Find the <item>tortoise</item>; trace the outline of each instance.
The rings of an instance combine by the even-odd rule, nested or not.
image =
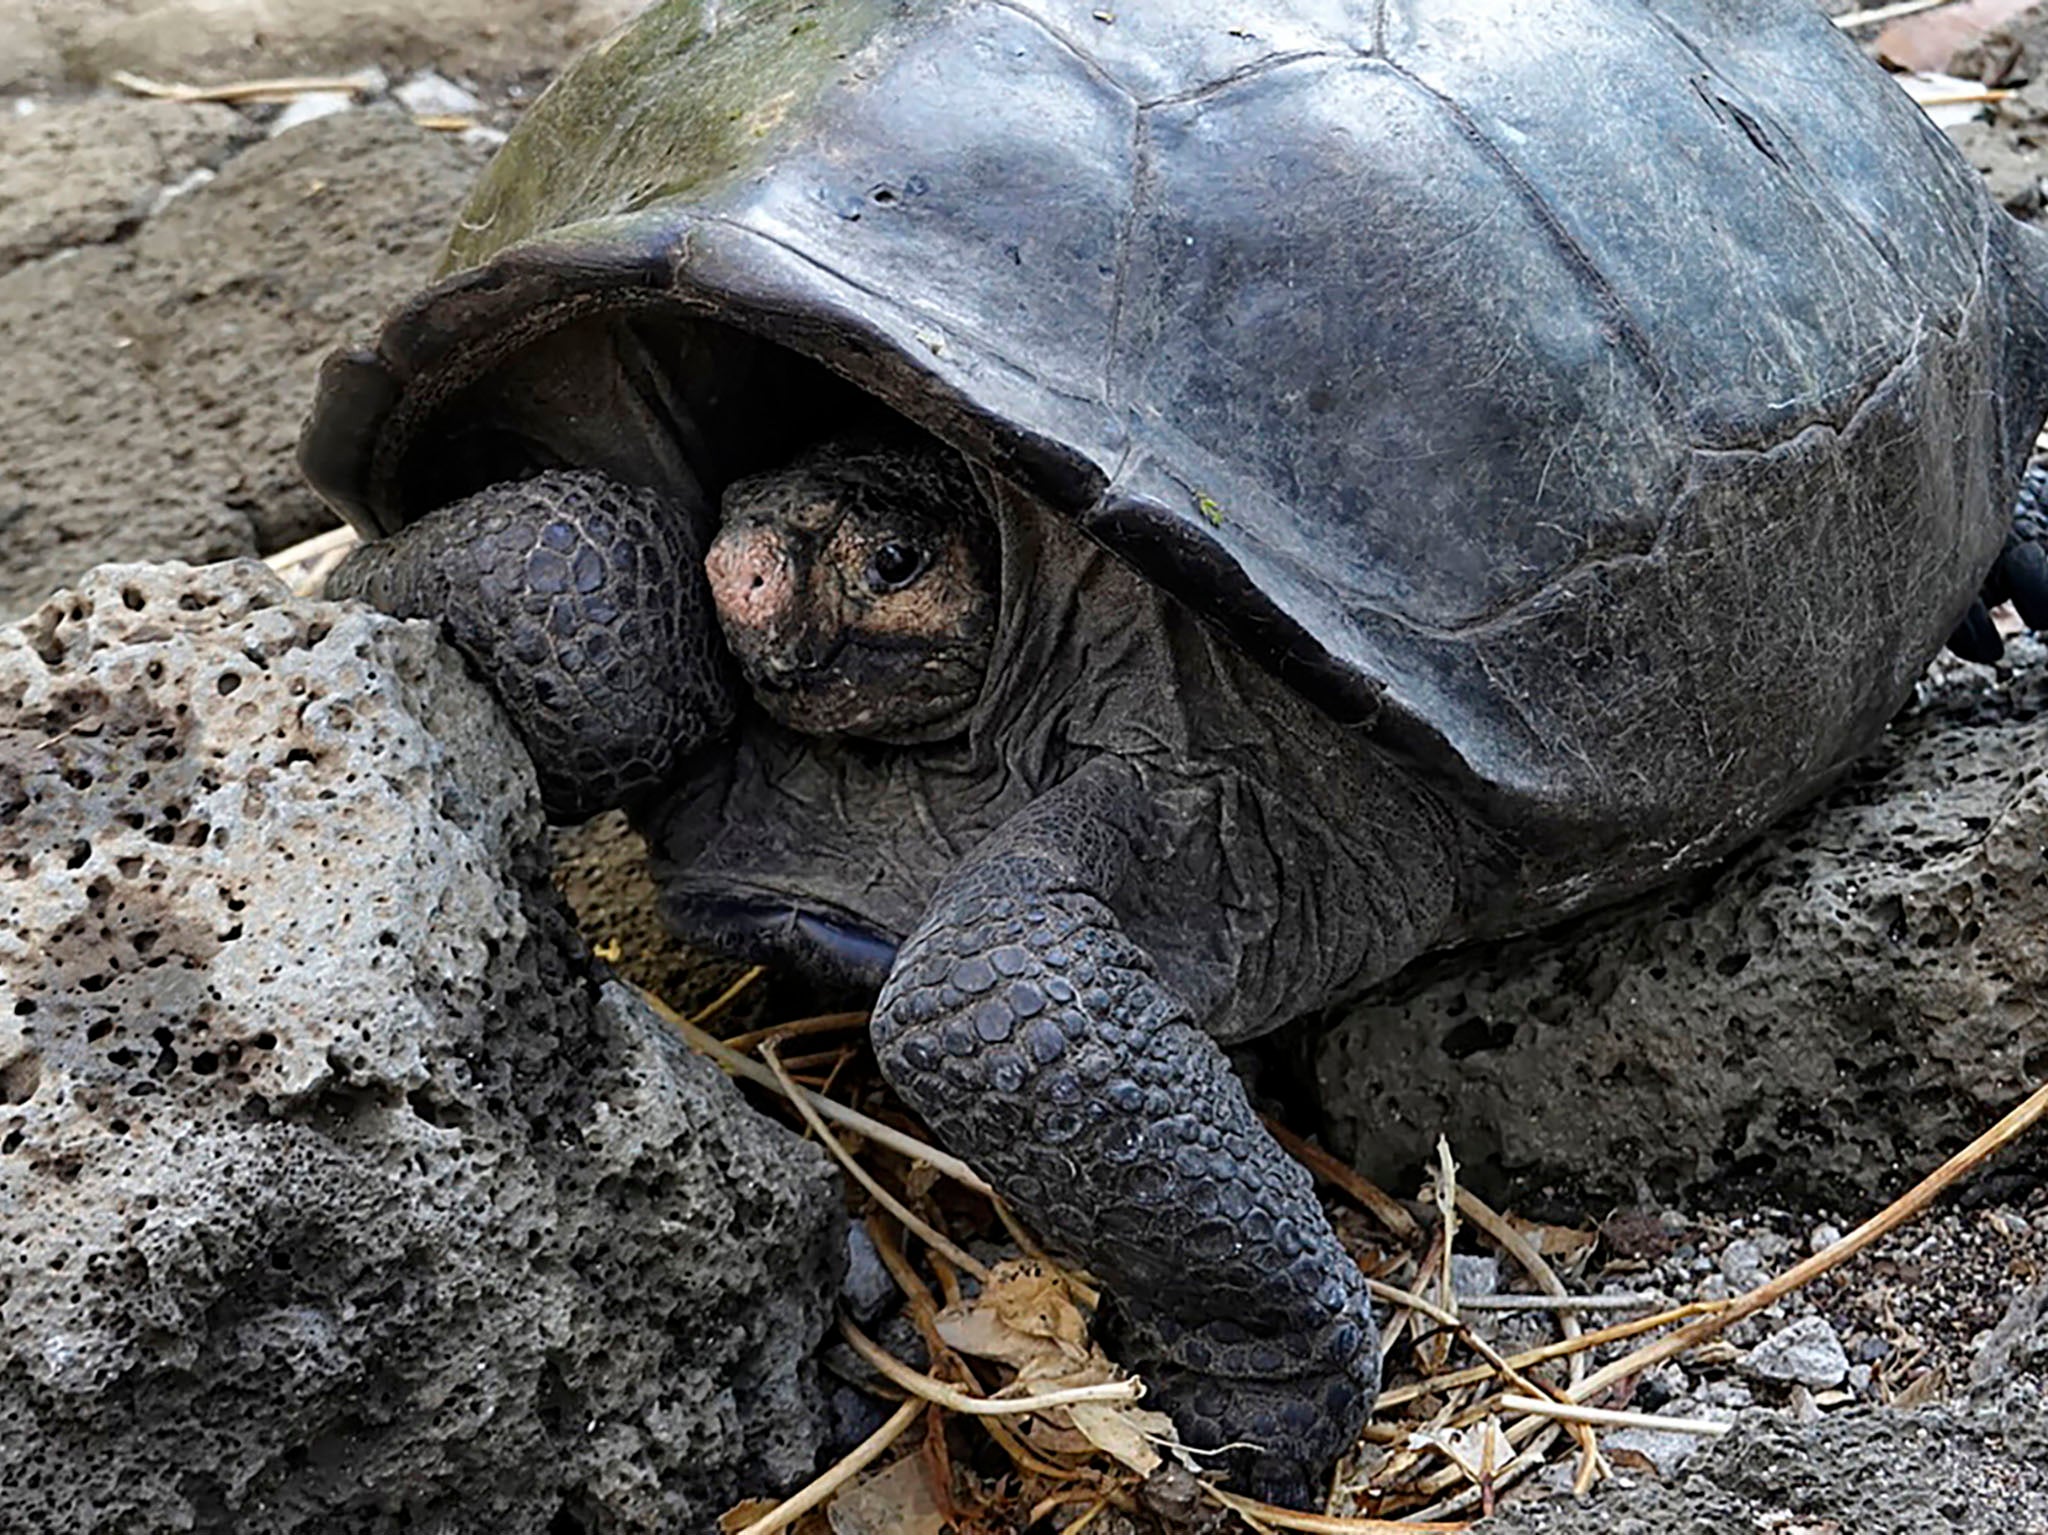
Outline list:
[[[442,620],[520,724],[557,817],[624,805],[649,840],[669,918],[685,934],[880,989],[871,1029],[884,1072],[939,1136],[1107,1284],[1113,1339],[1197,1446],[1234,1446],[1231,1471],[1264,1497],[1305,1504],[1371,1409],[1380,1367],[1367,1290],[1297,1167],[1266,1133],[1220,1048],[1356,996],[1425,953],[1544,926],[1713,860],[1816,791],[1881,733],[1945,638],[1981,657],[1998,643],[1985,604],[2011,594],[2033,624],[2048,618],[2048,563],[2011,511],[2048,398],[2048,240],[2004,215],[1921,112],[1806,2],[1182,0],[1110,10],[1090,0],[663,0],[577,62],[532,108],[485,174],[448,243],[442,277],[324,371],[300,452],[307,476],[367,539],[332,588]]]

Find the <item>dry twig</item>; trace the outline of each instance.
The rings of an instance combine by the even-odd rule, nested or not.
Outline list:
[[[111,82],[132,93],[153,99],[187,103],[211,102],[218,103],[278,104],[311,94],[345,92],[354,96],[382,91],[385,83],[383,76],[366,72],[341,76],[287,77],[236,81],[207,86],[161,82],[126,71],[114,71],[109,77]]]
[[[1043,1412],[1084,1403],[1135,1404],[1142,1394],[1142,1384],[1133,1378],[1014,1397],[974,1397],[903,1364],[867,1336],[857,1325],[843,1315],[838,1324],[842,1336],[865,1361],[903,1390],[952,1411],[971,1416],[1013,1416]]]
[[[824,1503],[889,1448],[925,1410],[928,1404],[924,1398],[913,1396],[900,1405],[889,1419],[850,1453],[802,1489],[739,1531],[737,1535],[774,1535]]]
[[[931,1167],[981,1195],[992,1196],[993,1191],[966,1163],[878,1120],[821,1095],[799,1088],[809,1103],[826,1118],[904,1156]],[[734,1051],[678,1014],[653,994],[637,990],[637,994],[694,1049],[710,1057],[726,1071],[779,1093],[783,1086],[764,1064]]]
[[[1891,21],[1949,5],[1954,0],[1896,0],[1896,2],[1843,14],[1834,18],[1834,24],[1843,30],[1852,31],[1881,26]]]
[[[1510,1409],[1553,1418],[1569,1423],[1642,1429],[1703,1437],[1720,1437],[1730,1431],[1732,1424],[1702,1419],[1595,1408],[1509,1393],[1501,1397],[1501,1405]]]
[[[987,1267],[924,1220],[883,1187],[836,1138],[813,1101],[814,1096],[798,1087],[790,1078],[772,1042],[764,1045],[762,1053],[784,1094],[836,1161],[881,1205],[932,1248],[983,1282],[990,1276]]]

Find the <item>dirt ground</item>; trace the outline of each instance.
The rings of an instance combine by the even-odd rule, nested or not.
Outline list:
[[[0,0],[0,333],[12,365],[0,372],[0,617],[18,613],[98,560],[267,554],[331,522],[299,480],[290,457],[319,358],[426,277],[464,188],[552,68],[632,6],[624,0],[452,0],[426,8],[380,0]],[[1718,1446],[1687,1458],[1650,1435],[1616,1455],[1619,1489],[1584,1507],[1561,1501],[1507,1510],[1503,1528],[1587,1531],[1729,1529],[1834,1535],[1925,1526],[1884,1522],[1843,1490],[1899,1478],[1901,1519],[1931,1516],[1953,1528],[2048,1532],[2038,1459],[2030,1488],[2011,1481],[2042,1446],[2038,1389],[2041,1288],[2048,1280],[2048,1192],[1992,1167],[1930,1213],[1814,1287],[1736,1329],[1726,1348],[1646,1379],[1637,1405],[1733,1415],[1768,1409]],[[1716,1208],[1706,1191],[1682,1207],[1579,1211],[1599,1241],[1580,1256],[1582,1282],[1686,1300],[1722,1298],[1784,1267],[1871,1212]],[[2016,214],[2041,220],[2048,177],[2048,11],[2033,10],[1992,43],[1976,40],[1946,63],[1991,74],[2016,94],[1951,132]],[[670,995],[711,984],[654,935],[643,890],[621,871],[615,827],[570,846],[566,881],[597,940]],[[323,73],[352,77],[339,93],[268,104],[145,100],[110,83],[117,69],[177,82]],[[1809,1376],[1771,1373],[1769,1346],[1790,1328],[1820,1347]],[[1784,1468],[1838,1466],[1834,1489],[1816,1491]],[[1550,1213],[1571,1204],[1571,1190],[1529,1191]],[[1881,1427],[1900,1408],[1920,1410],[1909,1433]]]

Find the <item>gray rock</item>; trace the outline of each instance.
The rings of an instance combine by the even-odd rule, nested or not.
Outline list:
[[[407,111],[417,116],[465,116],[479,111],[483,104],[474,93],[433,71],[422,71],[396,87],[392,93]]]
[[[301,93],[286,104],[268,124],[267,131],[270,137],[275,138],[318,120],[353,110],[357,104],[354,92],[321,90]]]
[[[327,74],[373,60],[399,68],[438,67],[507,74],[557,67],[576,47],[593,40],[640,8],[641,0],[438,0],[429,5],[412,0],[49,0],[0,0],[0,90],[70,80],[102,81],[118,69],[174,80],[238,78],[250,75]]]
[[[1460,1299],[1491,1297],[1500,1291],[1500,1269],[1498,1259],[1485,1255],[1453,1254],[1451,1261],[1452,1284],[1454,1293]]]
[[[1315,1048],[1314,1074],[1328,1141],[1369,1175],[1398,1186],[1444,1131],[1475,1190],[1505,1199],[1546,1182],[1629,1199],[1640,1176],[1664,1199],[1680,1193],[1724,1209],[1764,1187],[1775,1204],[1811,1200],[1854,1209],[1896,1195],[2048,1074],[2048,883],[2039,876],[2048,834],[2048,666],[2039,643],[2018,641],[2001,671],[1941,663],[1917,706],[1829,796],[1726,865],[1617,914],[1555,934],[1454,957],[1348,1012]]]
[[[846,1223],[847,1266],[841,1289],[841,1301],[855,1319],[864,1324],[870,1323],[901,1299],[901,1292],[882,1259],[865,1225],[857,1220]]]
[[[109,98],[46,104],[27,114],[0,114],[0,272],[63,249],[110,242],[127,233],[151,212],[164,191],[200,171],[216,168],[256,135],[248,120],[222,105]]]
[[[482,155],[389,112],[347,112],[251,147],[133,229],[124,212],[233,136],[222,122],[235,114],[95,98],[64,110],[66,143],[109,132],[135,164],[121,175],[96,172],[68,194],[63,159],[34,161],[44,214],[19,216],[17,249],[40,250],[59,238],[89,240],[0,274],[0,544],[0,618],[23,613],[96,562],[115,559],[213,559],[280,548],[334,521],[296,472],[293,449],[321,356],[423,279]],[[28,175],[0,155],[0,184]],[[23,132],[59,109],[25,118]]]
[[[746,1108],[732,1086],[591,965],[550,886],[533,781],[508,726],[429,628],[331,604],[292,601],[261,566],[106,568],[0,637],[0,1488],[0,1529],[21,1530],[491,1531],[704,1529],[740,1494],[769,1492],[812,1471],[824,1416],[808,1357],[832,1314],[845,1218],[823,1156]]]
[[[1775,1332],[1751,1349],[1742,1361],[1742,1368],[1753,1377],[1781,1383],[1794,1383],[1814,1391],[1841,1386],[1851,1366],[1834,1328],[1824,1317],[1813,1315],[1798,1319]]]
[[[1746,1290],[1756,1287],[1767,1278],[1764,1256],[1757,1242],[1745,1238],[1732,1241],[1723,1249],[1719,1259],[1719,1271],[1729,1285],[1739,1290]]]
[[[2016,1296],[1999,1322],[1972,1343],[1975,1354],[1969,1369],[1969,1385],[1973,1395],[1981,1397],[2003,1388],[2020,1373],[2048,1373],[2048,1282],[2038,1282]]]
[[[2048,1460],[2048,1403],[2035,1393],[1994,1410],[1934,1409],[1905,1413],[1874,1408],[1826,1413],[1817,1424],[1799,1425],[1778,1414],[1752,1413],[1738,1420],[1737,1430],[1689,1459],[1676,1480],[1607,1489],[1581,1503],[1565,1498],[1516,1505],[1472,1526],[1473,1535],[1728,1535],[1732,1532],[1774,1532],[1778,1535],[1923,1535],[1936,1530],[1972,1535],[2005,1535],[2048,1528],[2048,1482],[2038,1471]]]
[[[1674,1477],[1681,1468],[1714,1441],[1688,1433],[1629,1428],[1602,1434],[1600,1442],[1604,1453],[1619,1466],[1647,1470],[1666,1481]],[[1657,1411],[1653,1416],[1729,1421],[1734,1415],[1702,1396],[1690,1395],[1678,1397]]]

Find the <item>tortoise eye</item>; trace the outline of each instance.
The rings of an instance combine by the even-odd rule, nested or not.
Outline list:
[[[929,554],[917,545],[900,541],[890,541],[879,547],[872,556],[867,574],[868,584],[875,593],[884,594],[901,590],[914,582],[929,566]]]

